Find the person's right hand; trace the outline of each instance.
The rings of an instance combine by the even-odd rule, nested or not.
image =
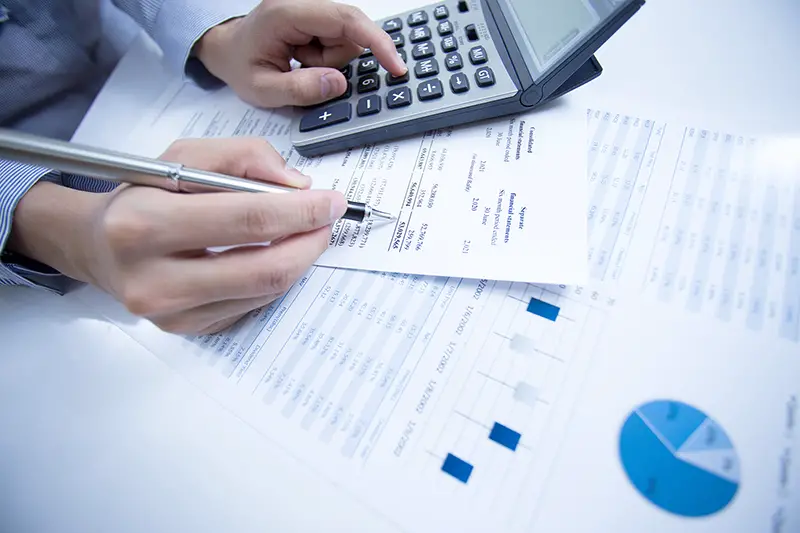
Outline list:
[[[184,195],[147,187],[123,186],[108,194],[83,193],[44,183],[50,187],[28,193],[16,212],[13,244],[18,252],[49,265],[74,279],[90,283],[113,295],[134,314],[148,319],[167,332],[200,334],[216,332],[236,322],[242,316],[279,298],[310,268],[329,244],[332,223],[345,214],[346,202],[342,193],[326,190],[301,190],[284,194],[222,192]],[[283,158],[261,139],[203,139],[178,141],[161,158],[200,169],[306,188],[310,181],[295,170],[287,170]],[[53,220],[54,213],[42,213],[36,222],[36,195],[47,192],[83,195],[79,199],[44,202],[44,206],[67,203],[83,212]],[[208,248],[239,246],[270,241],[270,246],[245,246],[221,252],[208,252]],[[52,235],[54,224],[67,235],[54,239]],[[37,240],[35,232],[49,229],[50,233]],[[55,252],[46,245],[62,239]]]

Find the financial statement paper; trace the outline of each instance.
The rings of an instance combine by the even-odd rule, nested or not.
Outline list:
[[[589,204],[584,216],[590,231],[586,262],[592,278],[584,285],[555,285],[312,267],[286,295],[219,334],[194,337],[174,336],[130,315],[110,298],[89,288],[76,294],[187,379],[331,484],[381,515],[399,531],[530,532],[711,533],[736,531],[786,533],[800,530],[800,469],[797,419],[800,372],[800,154],[796,140],[754,138],[746,134],[592,108],[584,116]],[[663,428],[681,413],[705,413],[691,425],[695,453],[687,460],[659,443],[657,430],[639,428],[637,449],[627,449],[639,412],[656,410],[668,406],[656,424]],[[708,506],[701,517],[690,515],[700,505]],[[292,479],[274,480],[291,487]]]
[[[329,246],[316,265],[415,274],[551,283],[578,283],[586,280],[586,192],[583,112],[563,105],[531,114],[434,131],[418,136],[310,158],[298,155],[291,143],[292,111],[257,109],[241,101],[229,88],[209,93],[189,83],[176,82],[164,92],[162,99],[152,107],[132,134],[130,146],[139,153],[156,157],[178,138],[257,137],[266,138],[291,166],[314,178],[312,187],[339,190],[351,201],[365,202],[398,217],[391,223],[360,223],[341,219],[333,227]]]

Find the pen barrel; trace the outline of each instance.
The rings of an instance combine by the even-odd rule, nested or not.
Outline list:
[[[182,168],[177,175],[177,187],[180,192],[189,193],[220,192],[224,191],[243,192],[282,193],[296,191],[297,189],[246,179],[239,178],[196,169]]]
[[[95,148],[49,138],[45,138],[0,128],[0,158],[11,160],[61,172],[88,176],[111,181],[171,189],[177,192],[177,182],[176,177],[182,167],[178,164]]]

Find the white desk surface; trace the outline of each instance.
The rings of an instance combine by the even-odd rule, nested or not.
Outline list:
[[[0,530],[12,532],[104,532],[333,531],[390,530],[379,520],[359,511],[356,525],[354,504],[269,446],[261,436],[185,382],[144,349],[68,297],[60,298],[24,290],[0,290],[0,467]],[[797,0],[773,0],[755,3],[743,0],[653,0],[597,54],[606,71],[601,78],[570,96],[583,105],[693,122],[706,127],[732,127],[747,134],[800,134],[800,63],[798,59],[800,6]],[[159,94],[164,79],[140,77],[121,65],[115,84],[102,95],[77,136],[87,137],[101,129],[123,130],[131,113]],[[392,12],[392,1],[358,2],[375,18]],[[298,481],[289,486],[271,481],[292,476]],[[145,45],[131,53],[150,53]]]

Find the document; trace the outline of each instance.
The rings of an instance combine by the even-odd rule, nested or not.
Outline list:
[[[557,285],[313,267],[284,297],[219,334],[195,337],[167,335],[90,288],[77,294],[199,388],[353,498],[370,506],[404,531],[612,532],[787,532],[800,530],[800,469],[797,419],[800,382],[800,154],[792,140],[767,139],[601,110],[587,110],[583,150],[588,162],[589,283]]]
[[[583,113],[564,104],[545,111],[456,128],[433,131],[421,136],[312,158],[301,157],[292,147],[290,137],[293,113],[285,110],[260,110],[243,103],[229,88],[209,94],[190,84],[174,84],[151,114],[146,114],[129,144],[146,155],[158,156],[177,138],[254,136],[266,138],[292,166],[313,177],[314,187],[341,191],[350,200],[364,202],[398,217],[393,223],[360,223],[342,220],[334,226],[329,248],[322,256],[317,265],[416,274],[551,283],[576,283],[586,281],[586,234],[585,129]]]

